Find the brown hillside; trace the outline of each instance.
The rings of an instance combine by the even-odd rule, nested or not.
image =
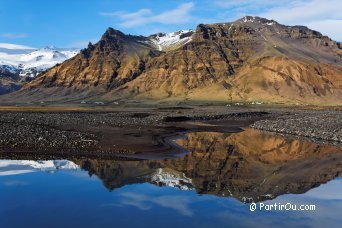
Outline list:
[[[232,23],[225,23],[205,25],[198,25],[189,42],[181,43],[163,51],[158,50],[148,37],[126,35],[114,29],[108,29],[96,45],[91,44],[78,55],[60,65],[53,68],[42,74],[35,80],[28,84],[20,91],[7,96],[14,99],[26,96],[25,100],[61,100],[102,99],[110,101],[115,100],[142,100],[171,101],[178,100],[240,102],[264,102],[328,104],[342,104],[342,65],[341,44],[317,32],[302,26],[284,26],[274,21],[256,17],[245,17]]]

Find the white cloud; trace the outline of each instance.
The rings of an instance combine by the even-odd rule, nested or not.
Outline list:
[[[122,198],[120,204],[123,205],[133,206],[138,208],[141,210],[147,210],[151,209],[153,205],[157,205],[165,208],[169,208],[172,209],[185,216],[190,216],[190,218],[193,214],[189,206],[192,201],[187,197],[183,196],[178,196],[168,195],[153,197],[147,195],[131,192],[125,192],[121,194]]]
[[[105,16],[115,16],[119,17],[123,19],[131,19],[143,17],[147,16],[152,14],[152,11],[149,9],[141,9],[136,12],[132,13],[128,13],[124,11],[120,11],[109,13],[104,12],[100,13],[100,15]]]
[[[305,194],[305,195],[309,197],[318,199],[323,200],[338,200],[342,201],[342,193],[341,191],[342,179],[336,179],[326,184],[322,184],[319,188],[316,188],[312,189]]]
[[[252,9],[255,8],[269,6],[269,7],[276,6],[280,5],[285,2],[288,2],[288,0],[266,1],[268,0],[214,0],[214,4],[217,6],[225,8],[235,8],[233,7],[240,8]]]
[[[269,9],[261,14],[261,16],[272,19],[276,20],[281,23],[291,25],[304,25],[309,27],[331,37],[336,40],[342,40],[342,1],[338,0],[325,0],[327,1],[313,0],[305,1],[303,0],[295,1],[291,0],[287,5],[273,8]]]
[[[325,35],[327,35],[334,39],[334,40],[341,41],[342,41],[342,20],[317,20],[307,23],[306,25],[310,28],[318,31]]]
[[[342,24],[342,0],[281,0],[276,1],[256,0],[214,0],[215,5],[229,10],[221,15],[228,19],[236,19],[242,16],[251,15],[259,16],[275,20],[282,24],[291,25],[303,25],[327,35],[336,40],[342,40],[342,29],[340,29]]]
[[[35,48],[23,45],[12,44],[6,43],[0,43],[0,48],[13,49],[35,49]],[[0,162],[0,166],[1,168],[4,164],[4,161]]]
[[[152,23],[167,24],[182,24],[188,22],[192,19],[190,12],[194,7],[194,3],[190,2],[179,5],[174,9],[170,10],[157,14],[153,14],[152,10],[148,9],[141,9],[136,12],[129,13],[121,11],[108,13],[109,12],[103,12],[99,15],[105,16],[118,17],[121,21],[120,25],[123,27],[129,28]]]
[[[136,28],[142,25],[146,26],[150,25],[149,29],[157,30],[163,25],[162,30],[165,30],[164,25],[187,25],[197,23],[208,23],[228,21],[232,21],[247,15],[259,16],[275,20],[282,24],[291,25],[303,25],[327,35],[335,40],[342,41],[342,29],[340,29],[342,24],[342,1],[340,0],[247,0],[207,0],[206,3],[196,7],[197,13],[193,2],[189,2],[179,5],[175,8],[162,12],[156,13],[150,9],[144,8],[134,12],[116,11],[118,12],[106,12],[100,13],[101,16],[114,17],[119,20],[119,25],[124,28]],[[216,15],[207,15],[208,11],[210,13],[216,12]]]
[[[290,0],[287,4],[283,6],[279,6],[266,11],[263,15],[285,21],[289,23],[294,23],[302,21],[309,22],[320,20],[332,19],[337,20],[342,20],[342,9],[341,11],[342,3],[340,0],[328,0],[324,1],[318,0],[311,0],[307,1],[303,0],[297,1]]]

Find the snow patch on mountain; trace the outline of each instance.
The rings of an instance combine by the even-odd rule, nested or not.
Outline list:
[[[34,77],[41,72],[76,55],[79,51],[79,49],[69,49],[57,48],[53,46],[49,46],[40,49],[36,49],[29,47],[21,45],[10,44],[0,43],[0,67],[3,71],[7,69],[9,73],[17,74],[22,77]]]
[[[48,172],[55,172],[59,170],[79,170],[80,168],[79,166],[72,162],[67,160],[49,160],[45,161],[41,160],[36,161],[30,160],[0,160],[0,176],[15,175],[33,172],[39,171]]]
[[[255,17],[247,16],[246,16],[242,18],[242,20],[244,23],[249,22],[254,22],[255,21]]]
[[[159,186],[167,186],[177,188],[181,190],[190,190],[194,188],[193,184],[191,179],[186,177],[184,173],[174,173],[170,171],[165,170],[161,168],[159,168],[155,173],[151,175],[151,183],[155,184]]]
[[[236,21],[236,22],[241,23],[246,23],[258,25],[271,26],[279,24],[276,21],[272,20],[270,20],[263,18],[255,16],[246,16],[242,18]]]
[[[159,51],[161,51],[175,47],[178,47],[187,43],[191,41],[192,40],[192,36],[194,32],[193,30],[181,30],[179,31],[178,31],[166,34],[164,33],[160,33],[152,35],[150,37],[151,42],[157,47]]]
[[[11,65],[0,65],[0,70],[6,72],[8,72],[12,74],[16,74],[18,71],[19,70],[15,67]]]

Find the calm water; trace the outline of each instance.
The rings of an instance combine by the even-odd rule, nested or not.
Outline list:
[[[148,161],[97,160],[93,159],[39,161],[29,160],[0,160],[0,227],[114,227],[118,226],[133,227],[172,227],[183,224],[193,227],[251,227],[279,226],[326,227],[342,227],[342,181],[341,177],[342,167],[342,156],[340,148],[271,135],[249,129],[237,134],[229,134],[209,132],[189,133],[186,138],[177,140],[178,144],[190,151],[183,158]],[[315,211],[259,210],[261,203],[265,207],[275,204],[280,205],[290,203],[297,206],[304,205],[315,205]],[[250,204],[256,202],[256,211],[250,212]]]

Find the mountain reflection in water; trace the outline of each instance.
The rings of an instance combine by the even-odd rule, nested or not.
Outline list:
[[[289,139],[279,135],[275,135],[251,129],[247,129],[241,133],[231,134],[212,132],[200,132],[188,133],[184,139],[179,139],[175,142],[189,151],[184,157],[175,159],[130,161],[83,159],[73,161],[90,174],[98,176],[110,191],[129,184],[143,183],[148,182],[160,186],[171,186],[183,190],[194,189],[200,194],[211,194],[236,198],[243,202],[257,202],[275,198],[280,195],[289,193],[300,194],[340,176],[342,172],[342,157],[341,148],[329,145],[320,145],[312,142],[295,139]]]

